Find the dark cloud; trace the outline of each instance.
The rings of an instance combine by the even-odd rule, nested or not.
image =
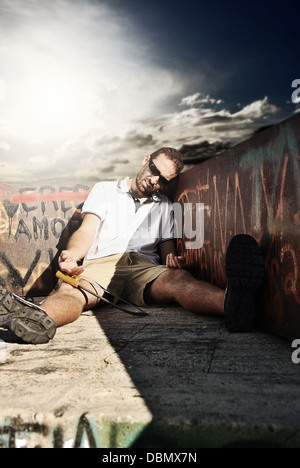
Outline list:
[[[125,142],[129,142],[127,143],[132,144],[136,147],[143,147],[148,146],[155,145],[157,140],[155,140],[151,134],[147,134],[145,135],[134,130],[129,132],[128,132],[125,138]]]
[[[181,147],[179,151],[180,151],[183,157],[184,163],[188,165],[192,165],[197,164],[206,160],[230,148],[232,143],[229,141],[222,142],[218,141],[211,143],[204,141],[197,144],[185,144]]]
[[[100,147],[104,146],[106,147],[109,145],[114,145],[119,143],[120,141],[120,137],[116,136],[113,136],[105,135],[101,138],[96,140],[95,144]]]
[[[115,166],[113,165],[109,165],[111,166],[103,167],[99,168],[99,172],[102,173],[106,174],[109,173],[114,172],[115,168]]]
[[[114,164],[128,164],[131,162],[127,159],[112,159],[111,163]]]
[[[141,2],[136,0],[53,0],[49,3],[36,0],[0,0],[0,49],[1,65],[0,82],[7,83],[7,101],[1,103],[0,125],[1,178],[7,180],[44,177],[57,177],[63,173],[71,173],[82,180],[92,180],[97,170],[107,178],[135,173],[145,155],[163,146],[173,146],[181,150],[186,164],[196,164],[209,158],[250,137],[257,128],[288,118],[285,104],[292,93],[291,81],[299,76],[294,74],[297,42],[295,37],[297,16],[291,17],[285,4],[278,8],[268,8],[260,3],[258,7],[237,2],[209,2],[190,1],[188,6],[179,0],[160,2]],[[48,119],[40,107],[42,99],[36,99],[37,84],[44,80],[49,85],[48,76],[61,78],[65,94],[74,94],[77,112],[67,113],[63,106]],[[280,17],[280,35],[269,15]],[[59,95],[60,87],[56,89],[51,78],[52,91]],[[33,102],[37,102],[36,115],[33,111]],[[283,24],[289,33],[284,35]]]

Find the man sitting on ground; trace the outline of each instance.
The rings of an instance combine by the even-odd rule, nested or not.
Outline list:
[[[201,314],[213,314],[224,316],[227,328],[232,332],[251,331],[255,317],[256,294],[263,281],[264,263],[260,248],[251,236],[241,235],[234,237],[229,246],[226,257],[226,269],[228,280],[224,306],[224,290],[195,278],[187,271],[184,257],[177,256],[173,232],[173,220],[170,200],[160,192],[178,176],[183,167],[181,154],[173,148],[162,148],[144,158],[142,167],[135,177],[116,182],[99,182],[92,189],[83,207],[83,221],[80,227],[71,237],[66,250],[62,251],[59,258],[59,269],[70,276],[81,275],[80,284],[100,295],[105,293],[98,289],[98,284],[136,305],[145,307],[157,304],[177,303],[187,310]],[[46,298],[41,307],[26,304],[17,296],[7,291],[5,285],[0,286],[0,325],[5,322],[14,333],[26,342],[38,344],[47,342],[55,336],[56,328],[76,320],[84,310],[94,308],[102,300],[61,280],[57,289]],[[84,258],[83,266],[78,262]]]

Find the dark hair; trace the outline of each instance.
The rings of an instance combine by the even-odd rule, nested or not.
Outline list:
[[[174,162],[178,174],[180,173],[184,166],[181,153],[175,149],[173,148],[168,147],[164,147],[157,150],[150,155],[152,159],[154,159],[161,154],[165,154],[168,158]]]

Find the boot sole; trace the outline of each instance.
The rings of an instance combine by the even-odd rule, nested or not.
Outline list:
[[[264,281],[264,259],[261,249],[254,238],[248,235],[236,235],[230,243],[227,250],[225,268],[228,281],[228,300],[225,306],[225,325],[230,332],[247,332],[252,330],[256,316],[258,292]]]
[[[0,285],[0,325],[10,329],[20,338],[25,342],[35,344],[44,344],[54,337],[56,329],[54,321],[41,309],[36,306],[25,305],[24,309],[20,309],[20,304],[17,304],[17,308],[21,310],[14,311],[14,306],[17,301],[17,296],[13,295],[2,285]],[[25,301],[20,298],[21,303]]]

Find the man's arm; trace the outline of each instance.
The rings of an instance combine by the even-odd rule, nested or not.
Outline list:
[[[160,244],[159,245],[159,250],[162,263],[166,265],[169,268],[186,268],[186,264],[185,257],[181,256],[177,256],[176,246],[175,245],[175,241],[171,239]]]
[[[99,222],[99,218],[95,215],[87,212],[84,216],[82,223],[78,230],[74,232],[69,241],[67,246],[67,250],[62,251],[59,260],[59,266],[62,271],[70,275],[77,275],[81,274],[84,270],[82,266],[78,266],[77,263],[80,260],[86,255],[91,245],[94,238],[97,227]]]

